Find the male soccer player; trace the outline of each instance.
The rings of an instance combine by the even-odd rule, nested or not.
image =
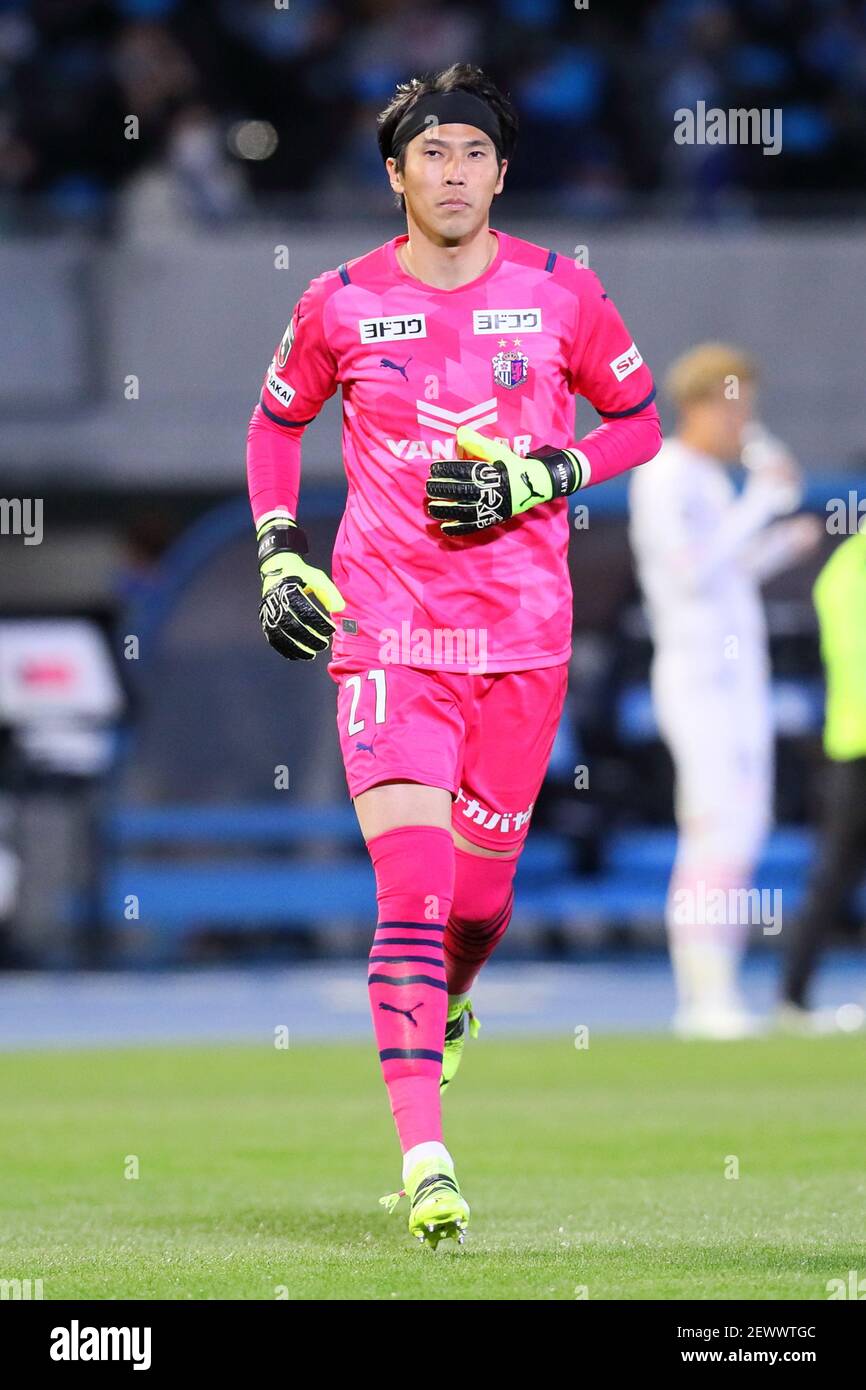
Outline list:
[[[479,69],[460,63],[433,77],[401,84],[378,120],[378,141],[391,186],[407,216],[408,232],[313,280],[297,305],[267,375],[249,430],[248,473],[263,579],[261,618],[266,637],[285,657],[310,659],[333,639],[329,672],[338,684],[337,719],[348,785],[374,868],[379,911],[367,974],[373,1026],[403,1157],[404,1191],[382,1199],[390,1210],[402,1194],[410,1198],[409,1230],[423,1241],[462,1235],[469,1213],[443,1140],[440,1102],[460,1062],[466,1017],[475,1033],[469,989],[508,926],[513,902],[512,882],[563,706],[571,648],[572,595],[568,571],[569,494],[653,458],[661,441],[652,378],[597,275],[553,251],[488,227],[490,205],[502,186],[518,130],[514,107]],[[333,581],[305,560],[306,540],[296,522],[301,432],[340,383],[343,390],[343,451],[349,494],[333,553]],[[603,422],[575,444],[574,392],[589,398]]]
[[[678,1000],[674,1029],[684,1037],[737,1038],[755,1030],[737,992],[737,968],[750,924],[742,909],[772,817],[773,746],[768,645],[759,583],[812,548],[822,528],[815,517],[775,519],[798,508],[801,492],[800,473],[790,453],[754,421],[756,365],[748,355],[724,344],[706,343],[684,354],[671,367],[666,386],[679,414],[675,434],[667,439],[651,470],[639,470],[630,480],[631,539],[654,642],[651,684],[658,727],[673,757],[678,846],[665,915]],[[729,471],[742,460],[749,472],[746,487],[738,496]]]

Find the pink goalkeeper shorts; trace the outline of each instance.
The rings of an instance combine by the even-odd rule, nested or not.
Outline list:
[[[532,810],[546,772],[567,689],[568,663],[540,669],[490,674],[455,673],[396,664],[374,667],[368,659],[333,658],[327,670],[338,685],[337,721],[349,793],[352,798],[380,782],[392,780],[411,781],[446,789],[452,793],[452,825],[467,840],[486,848],[514,851],[523,847]]]

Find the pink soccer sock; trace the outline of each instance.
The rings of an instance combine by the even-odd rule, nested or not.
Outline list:
[[[466,993],[471,987],[481,967],[490,956],[506,930],[511,919],[514,897],[513,880],[520,851],[508,856],[486,857],[455,847],[455,881],[453,902],[444,937],[444,948],[449,994]]]
[[[377,881],[378,923],[369,958],[368,987],[374,1027],[383,1074],[403,1153],[423,1141],[442,1141],[440,1086],[448,994],[443,951],[443,934],[453,898],[455,849],[450,830],[439,827],[413,825],[391,829],[367,841]]]

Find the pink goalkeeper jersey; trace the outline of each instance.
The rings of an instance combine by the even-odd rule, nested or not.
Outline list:
[[[451,291],[429,286],[403,271],[395,253],[405,234],[313,280],[300,300],[269,369],[249,430],[250,496],[255,517],[281,505],[297,515],[300,434],[340,384],[343,392],[343,453],[349,493],[333,551],[332,576],[347,605],[335,619],[333,655],[459,671],[477,670],[481,644],[488,673],[557,665],[570,658],[573,600],[568,566],[569,506],[563,497],[475,535],[446,539],[424,508],[430,461],[455,458],[457,428],[464,423],[526,455],[542,445],[574,446],[574,393],[584,394],[603,418],[603,425],[576,444],[590,464],[594,483],[655,456],[661,441],[650,372],[595,273],[530,242],[496,231],[498,252],[483,275]]]

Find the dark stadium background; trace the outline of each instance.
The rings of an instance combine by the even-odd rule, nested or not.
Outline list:
[[[823,516],[829,499],[866,494],[862,351],[866,127],[866,6],[839,1],[593,4],[585,11],[543,0],[490,3],[211,3],[4,2],[0,4],[0,291],[5,348],[0,356],[0,467],[3,496],[44,499],[43,543],[0,536],[2,619],[86,619],[110,644],[124,707],[94,722],[54,705],[51,718],[7,718],[0,739],[0,938],[5,966],[56,967],[314,958],[366,954],[375,907],[372,876],[347,798],[334,723],[334,689],[321,660],[308,670],[282,664],[264,644],[256,622],[258,582],[242,466],[246,426],[264,368],[310,278],[404,230],[375,149],[375,117],[401,78],[461,59],[478,61],[513,95],[521,116],[520,144],[491,224],[589,261],[614,295],[657,378],[684,347],[707,337],[731,339],[757,352],[765,368],[764,417],[808,469],[808,507]],[[500,953],[525,960],[660,949],[661,909],[673,848],[670,765],[653,727],[646,683],[650,652],[625,537],[625,485],[620,481],[586,495],[591,524],[572,536],[576,639],[569,702],[520,872],[517,914]],[[768,587],[779,735],[778,821],[760,878],[795,903],[809,864],[823,693],[810,586],[835,538],[828,535],[820,555]],[[338,396],[305,433],[301,512],[320,562],[327,562],[342,503]],[[784,151],[775,157],[753,147],[676,147],[672,112],[699,99],[710,105],[784,109]],[[575,790],[575,767],[587,765],[590,788]],[[277,766],[289,769],[288,789],[273,786]],[[592,412],[580,405],[579,430],[592,427]]]

